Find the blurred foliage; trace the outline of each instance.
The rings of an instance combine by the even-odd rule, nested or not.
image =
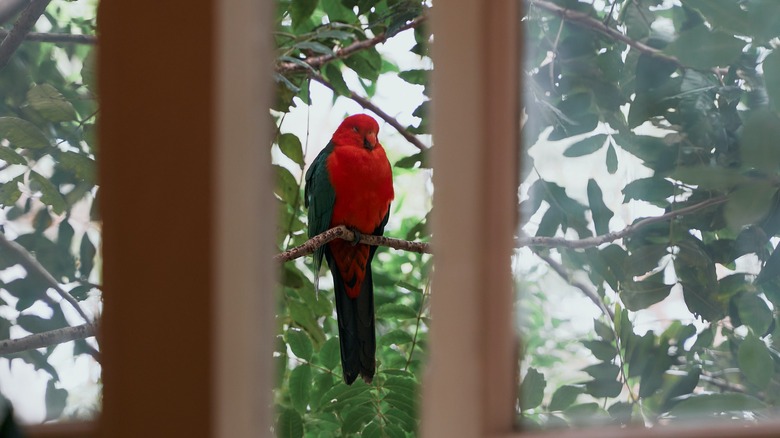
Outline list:
[[[95,93],[94,47],[90,45],[24,42],[12,56],[7,66],[0,71],[0,230],[5,238],[19,245],[42,265],[60,285],[84,305],[84,300],[100,296],[99,285],[100,243],[99,239],[100,221],[95,202],[98,191],[95,162],[98,151],[95,133],[98,111]],[[0,339],[33,334],[85,323],[55,292],[45,278],[19,268],[21,256],[4,250],[0,255]],[[26,362],[50,378],[45,392],[47,419],[59,419],[66,407],[69,392],[62,387],[57,370],[50,361],[55,346],[2,356],[8,360]],[[94,10],[89,11],[89,17],[77,17],[67,3],[53,2],[37,24],[50,32],[60,34],[95,34]],[[73,356],[89,355],[97,359],[97,351],[83,339],[73,342]],[[91,415],[99,402],[95,400],[90,412],[70,412],[76,415]]]
[[[428,303],[430,256],[379,248],[373,264],[377,335],[377,373],[370,387],[359,379],[350,387],[343,383],[339,350],[338,330],[331,288],[322,280],[319,295],[314,294],[314,276],[327,274],[313,272],[308,257],[286,263],[281,269],[281,291],[276,313],[277,339],[275,358],[277,373],[275,396],[276,417],[275,431],[278,436],[295,437],[361,436],[368,437],[404,437],[415,434],[417,428],[421,366],[427,352]],[[271,110],[279,127],[291,108],[308,105],[328,105],[332,102],[312,102],[309,93],[312,73],[320,74],[335,90],[333,99],[345,98],[352,92],[371,98],[376,91],[378,77],[391,72],[411,84],[427,85],[427,70],[402,71],[372,45],[314,68],[305,63],[306,58],[333,54],[336,50],[383,34],[392,39],[400,28],[424,13],[423,2],[411,0],[366,1],[362,0],[279,0],[277,6],[275,39],[279,64],[301,66],[297,71],[276,69],[277,99]],[[276,189],[280,217],[277,243],[280,251],[299,245],[307,239],[306,212],[303,206],[304,139],[290,133],[278,133],[272,148],[286,158],[275,159]],[[386,229],[385,235],[414,240],[427,240],[427,216],[402,220],[400,226]],[[395,176],[420,171],[419,166],[426,167],[423,154],[419,153],[392,162]],[[417,43],[412,51],[421,57],[427,57],[427,37],[421,25],[412,30]],[[427,133],[425,102],[415,113],[423,121],[407,129],[414,134]],[[391,217],[403,208],[403,194],[398,193],[391,209]],[[356,73],[358,88],[352,90],[343,76],[349,71]]]
[[[780,329],[778,307],[780,303],[780,174],[780,53],[776,50],[780,27],[780,2],[772,0],[608,0],[601,2],[553,0],[529,3],[523,23],[526,41],[523,77],[525,88],[523,139],[530,149],[541,142],[570,139],[562,161],[590,155],[611,175],[625,165],[617,157],[633,155],[652,171],[652,176],[622,183],[623,201],[661,207],[666,213],[722,196],[724,202],[645,227],[620,240],[585,249],[535,249],[555,254],[567,269],[578,272],[614,313],[595,320],[591,334],[580,341],[579,356],[587,359],[577,382],[557,385],[547,381],[566,360],[559,349],[543,341],[553,322],[541,306],[523,308],[532,315],[524,319],[526,362],[519,405],[521,422],[528,427],[563,427],[597,423],[662,425],[692,416],[752,422],[777,414],[780,390]],[[577,201],[562,187],[541,177],[523,185],[528,194],[523,202],[524,219],[540,218],[522,226],[535,236],[564,236],[574,240],[620,230],[611,220],[616,213],[604,204],[609,192],[596,180],[583,177],[582,186],[587,185],[588,203]],[[673,290],[680,291],[693,323],[669,322],[661,332],[638,330],[633,321],[651,305],[669,300]],[[591,17],[591,25],[563,20],[553,12],[556,5]],[[604,25],[647,48],[642,50],[594,30]],[[534,166],[527,149],[523,158],[527,170]],[[532,297],[545,294],[531,289]]]

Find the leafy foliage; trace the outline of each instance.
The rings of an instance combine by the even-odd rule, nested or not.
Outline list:
[[[0,213],[0,237],[17,245],[18,251],[2,250],[0,256],[0,338],[8,339],[86,323],[70,305],[53,292],[54,282],[63,289],[71,292],[90,319],[99,311],[100,221],[95,201],[98,193],[95,164],[99,149],[95,141],[95,129],[98,112],[94,83],[94,53],[91,45],[24,42],[11,57],[7,66],[0,71]],[[58,419],[64,416],[88,416],[94,414],[99,401],[95,399],[75,403],[68,398],[73,387],[65,388],[57,370],[63,363],[61,350],[71,347],[54,346],[2,356],[4,364],[22,362],[49,377],[45,389],[46,419]],[[94,10],[89,18],[76,16],[84,11],[64,4],[50,7],[38,23],[59,34],[94,34]],[[97,352],[94,340],[72,342],[72,361],[83,355],[96,364]],[[33,270],[23,268],[25,255],[37,261],[53,280]]]
[[[286,263],[281,269],[281,292],[277,310],[278,334],[276,352],[277,378],[275,394],[276,418],[275,432],[280,436],[298,437],[331,436],[405,437],[417,430],[421,363],[424,359],[427,345],[427,309],[429,256],[380,248],[373,263],[377,333],[377,373],[371,386],[359,380],[349,387],[343,383],[335,312],[331,288],[321,281],[319,295],[313,290],[314,277],[323,274],[313,271],[308,259]],[[391,73],[412,84],[426,86],[427,71],[418,69],[403,72],[370,41],[381,34],[391,39],[409,22],[423,15],[423,2],[408,0],[356,1],[350,0],[331,0],[313,1],[294,0],[278,2],[276,27],[277,63],[277,99],[272,111],[280,128],[287,113],[294,109],[331,103],[311,101],[312,77],[320,77],[334,92],[333,99],[346,99],[353,93],[372,98],[382,75]],[[303,206],[302,179],[308,147],[307,139],[290,132],[278,133],[272,149],[277,176],[275,193],[279,203],[280,224],[277,241],[280,251],[301,244],[307,239],[306,212]],[[425,228],[427,217],[405,217],[399,221],[391,221],[384,234],[400,238],[423,240],[429,238]],[[422,153],[394,158],[393,145],[385,144],[397,177],[422,172],[416,165],[426,166]],[[412,30],[418,45],[413,51],[422,57],[427,56],[427,38],[421,26]],[[366,45],[343,56],[318,64],[315,59],[361,43]],[[391,214],[394,218],[404,206],[405,193],[397,191]],[[413,133],[426,133],[425,114],[420,111],[421,124],[406,128]],[[318,152],[325,144],[310,145]]]
[[[557,0],[531,2],[523,24],[527,41],[524,65],[525,99],[523,132],[526,168],[536,168],[521,185],[526,233],[540,237],[563,236],[571,240],[596,236],[594,244],[581,250],[562,243],[555,249],[536,247],[533,251],[553,253],[567,269],[581,272],[605,310],[575,348],[584,362],[566,382],[557,377],[566,360],[558,355],[541,362],[536,355],[547,350],[544,344],[528,343],[524,351],[528,362],[521,387],[520,414],[522,423],[535,427],[561,427],[601,422],[614,423],[667,424],[695,415],[752,422],[778,411],[777,389],[780,383],[778,246],[780,153],[777,145],[780,104],[777,48],[768,42],[780,35],[780,3],[769,1],[685,0],[678,2],[651,0],[588,2]],[[579,183],[573,175],[568,185],[539,169],[545,154],[557,141],[564,145],[562,157],[547,154],[565,166],[585,163],[603,178],[582,172]],[[687,309],[690,317],[643,329],[636,323],[650,312],[664,312],[665,304]],[[532,316],[523,325],[528,339],[548,325],[550,306],[524,307]],[[689,208],[648,225],[638,223],[642,218]],[[609,236],[633,222],[637,227],[618,240]],[[622,39],[597,31],[604,23]],[[574,185],[587,186],[587,196],[574,194]],[[608,175],[635,175],[616,184]],[[637,219],[622,219],[629,210],[642,212]],[[570,10],[571,18],[561,19],[561,8]],[[532,297],[545,293],[531,288]]]

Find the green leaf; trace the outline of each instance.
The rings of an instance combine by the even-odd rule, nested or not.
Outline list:
[[[622,190],[624,197],[624,204],[633,199],[647,201],[653,203],[666,203],[666,199],[674,195],[674,184],[668,180],[654,176],[652,177],[638,179],[627,184]]]
[[[300,50],[306,50],[321,54],[329,55],[333,55],[333,50],[329,47],[319,42],[313,41],[301,41],[303,42],[296,43],[294,47]]]
[[[609,174],[615,174],[617,170],[618,166],[618,160],[615,148],[612,144],[610,144],[607,151],[606,159],[606,163],[607,169]]]
[[[546,386],[546,382],[543,374],[539,372],[531,366],[523,378],[520,388],[520,406],[522,410],[527,410],[535,408],[541,404],[544,396],[544,390]]]
[[[582,343],[586,348],[590,350],[597,359],[604,361],[612,360],[617,353],[616,347],[609,342],[598,340],[595,341],[591,340],[587,341],[582,341]]]
[[[780,111],[780,52],[776,49],[769,54],[764,60],[763,64],[765,88],[770,100],[776,111]]]
[[[95,185],[97,181],[96,174],[96,161],[84,154],[70,151],[56,153],[56,158],[62,168],[70,171],[79,179],[91,185]]]
[[[313,349],[311,341],[308,335],[303,330],[291,328],[286,332],[285,339],[291,350],[297,357],[307,361],[311,360],[313,352]]]
[[[317,6],[318,0],[292,0],[290,7],[290,14],[292,21],[293,28],[297,28],[312,15]]]
[[[56,388],[54,378],[48,381],[45,395],[46,409],[46,420],[54,420],[60,418],[66,406],[66,402],[68,397],[68,391],[62,388]]]
[[[295,410],[287,408],[282,410],[277,420],[275,431],[275,436],[282,438],[302,438],[304,431],[302,418]]]
[[[615,334],[610,326],[602,322],[597,319],[594,319],[594,330],[598,336],[605,341],[609,342],[615,340]]]
[[[587,187],[587,193],[595,227],[596,233],[600,235],[609,233],[609,222],[614,214],[606,205],[603,200],[603,195],[601,189],[594,179],[590,178],[588,182]]]
[[[288,169],[277,165],[273,165],[276,175],[276,186],[274,192],[279,196],[281,200],[291,205],[295,203],[295,201],[299,194],[299,186],[298,182]]]
[[[9,147],[0,146],[0,161],[3,161],[10,165],[15,164],[21,164],[23,165],[27,163],[26,159],[22,156]]]
[[[566,409],[574,403],[579,395],[583,393],[584,390],[582,386],[567,385],[563,385],[556,390],[553,394],[548,409],[551,411],[560,411]]]
[[[765,181],[758,181],[739,186],[730,193],[728,200],[724,208],[724,215],[728,227],[734,230],[738,230],[747,225],[759,223],[768,214],[772,204],[772,200],[779,188]]]
[[[748,381],[759,388],[764,389],[769,383],[774,373],[774,363],[768,348],[762,340],[758,338],[755,334],[750,333],[739,346],[738,355],[738,363],[741,371]]]
[[[742,131],[740,142],[742,162],[743,168],[755,168],[768,173],[775,173],[780,166],[780,150],[777,146],[776,139],[780,137],[780,118],[777,114],[765,109],[750,112],[745,121]]]
[[[327,81],[333,86],[335,93],[342,96],[348,96],[351,94],[350,90],[345,81],[341,72],[341,69],[334,63],[329,63],[324,66],[323,74]]]
[[[94,266],[94,259],[97,253],[97,249],[91,241],[87,233],[85,232],[82,237],[80,245],[80,257],[79,259],[80,265],[79,269],[82,277],[88,278]]]
[[[378,307],[376,310],[376,315],[377,319],[386,319],[390,320],[407,319],[416,319],[418,315],[418,311],[406,305],[394,303],[388,303]]]
[[[297,136],[291,133],[284,133],[279,136],[278,141],[279,147],[283,154],[302,167],[304,164],[304,158],[301,142]]]
[[[698,186],[705,189],[716,190],[725,190],[750,181],[750,179],[734,169],[703,165],[687,167],[678,167],[671,175],[671,177],[687,184]]]
[[[766,408],[764,403],[752,396],[746,394],[736,393],[723,393],[721,394],[695,394],[685,398],[678,403],[670,412],[671,415],[690,418],[697,417],[712,416],[724,412],[733,412],[758,411]]]
[[[61,214],[67,207],[67,203],[59,191],[49,179],[34,171],[30,172],[31,188],[35,191],[40,191],[41,195],[40,200],[45,204],[51,207],[56,213]]]
[[[332,370],[339,364],[340,356],[340,351],[339,338],[333,337],[326,341],[320,349],[319,356],[320,363],[328,369]]]
[[[617,365],[610,363],[606,362],[602,362],[597,364],[591,365],[582,370],[587,373],[595,379],[598,380],[615,380],[619,374],[620,369]]]
[[[376,406],[368,405],[359,405],[353,407],[345,412],[342,416],[343,417],[342,430],[343,434],[350,434],[358,432],[364,425],[373,419],[377,414]]]
[[[378,52],[373,48],[357,52],[344,59],[344,63],[361,77],[372,81],[376,81],[382,66],[382,59]]]
[[[0,117],[0,138],[6,138],[10,142],[12,147],[28,149],[41,149],[51,146],[50,142],[41,130],[31,123],[22,119],[14,117]]]
[[[613,379],[599,379],[586,382],[585,381],[586,393],[596,398],[610,398],[617,397],[621,392],[623,387],[622,383]]]
[[[289,387],[291,402],[296,411],[302,414],[305,413],[309,401],[312,384],[312,372],[310,366],[306,365],[302,365],[293,369],[289,378]]]
[[[410,343],[414,340],[411,335],[405,331],[401,329],[396,329],[381,336],[380,341],[381,345],[402,345]]]
[[[773,314],[766,302],[762,298],[755,294],[749,293],[745,293],[736,298],[736,304],[739,317],[741,321],[752,329],[754,333],[761,335],[767,332],[773,321]]]
[[[399,73],[398,76],[405,81],[411,84],[422,85],[426,85],[428,76],[431,72],[430,70],[420,69],[413,69],[405,71]]]
[[[637,311],[648,307],[665,299],[670,293],[673,285],[668,285],[663,282],[663,270],[641,281],[628,280],[621,284],[622,288],[619,292],[620,298],[626,308],[632,311]]]
[[[700,12],[715,29],[722,29],[740,35],[750,35],[752,24],[747,12],[741,9],[738,3],[732,0],[682,0],[683,4]]]
[[[34,85],[28,92],[27,96],[30,106],[46,119],[55,122],[62,122],[76,120],[77,116],[76,111],[73,106],[59,91],[49,84]]]
[[[598,134],[579,141],[568,147],[562,154],[566,157],[578,157],[591,154],[597,151],[603,147],[607,138],[607,134]]]
[[[717,31],[709,31],[706,26],[698,26],[690,30],[683,31],[676,40],[664,49],[664,53],[677,58],[687,67],[704,70],[720,66],[727,66],[738,60],[747,42],[736,38],[729,34]]]

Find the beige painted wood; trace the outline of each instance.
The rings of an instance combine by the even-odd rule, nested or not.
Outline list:
[[[516,389],[514,367],[516,360],[511,320],[512,296],[510,260],[516,206],[517,94],[517,5],[515,0],[498,0],[487,3],[474,0],[457,0],[432,8],[434,70],[433,74],[434,184],[434,207],[433,227],[435,262],[432,296],[431,354],[424,379],[422,432],[425,437],[471,437],[512,431],[513,403]]]
[[[267,110],[271,101],[272,40],[268,31],[272,26],[273,2],[250,0],[217,1],[216,74],[216,140],[214,154],[215,192],[213,237],[216,253],[214,261],[215,281],[212,292],[214,304],[212,316],[215,321],[212,391],[216,399],[212,412],[214,430],[212,436],[245,438],[269,435],[272,421],[272,342],[275,328],[273,322],[276,267],[271,261],[274,248],[275,212],[269,151],[271,128]]]

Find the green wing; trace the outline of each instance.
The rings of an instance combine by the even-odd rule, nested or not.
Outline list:
[[[306,173],[305,196],[305,204],[308,208],[308,233],[309,239],[329,229],[335,201],[335,192],[330,180],[328,170],[326,165],[327,159],[335,147],[330,143],[320,152]],[[315,250],[314,255],[315,281],[315,290],[318,289],[318,278],[324,252],[324,245]]]

